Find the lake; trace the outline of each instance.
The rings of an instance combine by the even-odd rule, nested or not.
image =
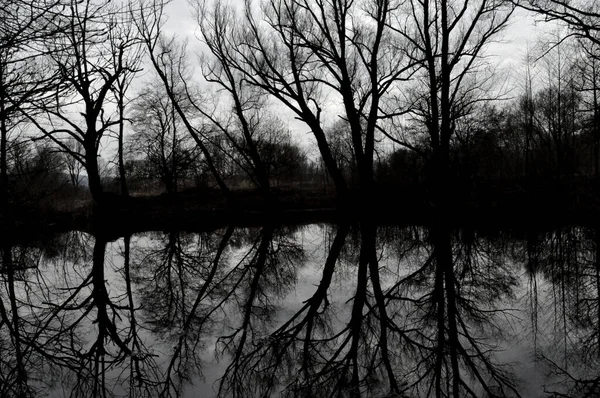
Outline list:
[[[582,397],[600,396],[600,229],[572,226],[540,230],[474,230],[439,227],[311,224],[291,226],[229,227],[202,233],[175,231],[140,233],[114,240],[73,230],[51,238],[2,248],[0,327],[0,396],[88,397],[92,396],[159,397],[231,396],[358,397]]]

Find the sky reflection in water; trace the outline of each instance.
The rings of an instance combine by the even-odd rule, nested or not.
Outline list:
[[[599,236],[597,229],[572,227],[536,233],[480,232],[443,228],[310,225],[298,227],[227,228],[209,233],[144,233],[111,242],[79,232],[63,234],[48,242],[3,248],[0,339],[0,396],[9,396],[198,396],[382,396],[406,397],[475,396],[595,396],[599,395],[600,299]]]

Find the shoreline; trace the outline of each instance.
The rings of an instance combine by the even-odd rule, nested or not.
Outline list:
[[[359,222],[365,216],[355,196],[340,206],[333,194],[293,191],[279,193],[269,201],[261,200],[254,191],[235,192],[233,201],[227,202],[213,192],[205,195],[193,193],[122,198],[111,194],[102,205],[94,204],[91,200],[81,201],[67,209],[51,209],[28,208],[11,213],[10,219],[1,220],[0,233],[5,240],[20,241],[29,237],[41,236],[74,230],[119,237],[140,232],[177,229],[192,232],[208,231],[231,225],[252,227],[267,224],[285,225],[315,223]],[[512,197],[497,200],[483,201],[455,201],[447,204],[448,213],[443,222],[453,227],[483,229],[501,228],[542,229],[565,225],[600,226],[600,205],[595,204],[595,199],[584,201],[567,201],[563,198],[547,198],[543,201]],[[377,205],[370,212],[369,218],[381,225],[418,225],[427,226],[435,224],[432,206],[418,195],[399,195],[378,196]]]

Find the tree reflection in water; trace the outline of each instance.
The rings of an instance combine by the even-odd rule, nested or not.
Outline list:
[[[429,229],[414,227],[380,227],[368,222],[358,225],[243,228],[231,227],[208,233],[145,233],[110,242],[102,234],[94,237],[75,231],[46,242],[28,245],[4,242],[2,250],[0,309],[0,396],[35,396],[48,393],[58,396],[183,396],[192,384],[201,384],[207,366],[214,367],[213,354],[224,366],[217,380],[205,380],[204,393],[223,396],[301,396],[520,397],[521,382],[527,382],[518,365],[506,362],[501,352],[520,337],[527,336],[530,351],[519,358],[525,362],[533,352],[549,375],[545,385],[546,396],[599,396],[600,377],[600,235],[597,229],[574,227],[527,233],[524,237],[506,232],[491,235],[439,226]]]
[[[555,378],[546,388],[550,395],[560,397],[595,397],[600,395],[600,316],[600,230],[596,228],[561,228],[537,235],[534,239],[535,250],[528,251],[528,262],[536,262],[536,268],[543,279],[549,282],[547,295],[538,293],[536,297],[539,301],[536,321],[540,343],[537,352],[541,362]]]

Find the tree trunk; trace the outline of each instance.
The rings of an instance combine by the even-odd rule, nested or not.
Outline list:
[[[7,154],[7,129],[4,111],[4,105],[2,102],[2,109],[0,109],[0,180],[0,215],[3,217],[7,215],[8,195],[8,177]]]
[[[246,118],[243,112],[243,107],[236,89],[235,88],[235,82],[231,78],[232,88],[231,93],[233,97],[235,106],[235,111],[241,124],[243,136],[248,146],[248,153],[253,164],[254,173],[258,182],[259,188],[265,200],[266,199],[270,199],[270,181],[266,166],[261,157],[256,143],[251,134],[250,127]]]
[[[124,93],[120,88],[118,105],[119,111],[119,123],[118,146],[118,156],[119,178],[121,191],[121,195],[128,197],[129,193],[126,180],[126,175],[124,161],[124,150],[123,146],[124,136],[124,105],[123,101]]]
[[[88,184],[90,192],[94,201],[97,203],[101,202],[102,198],[103,190],[100,176],[99,171],[96,150],[86,147],[85,152],[86,165],[86,169],[88,176]]]
[[[205,158],[207,165],[217,184],[227,199],[232,199],[231,190],[227,186],[215,164],[213,157],[199,135],[191,124],[179,103],[173,91],[173,88],[168,79],[165,73],[161,68],[160,64],[155,55],[150,47],[149,52],[151,60],[156,71],[163,83],[168,96],[172,104],[187,130],[200,149]]]
[[[7,210],[8,200],[8,177],[7,154],[8,129],[6,120],[7,116],[6,114],[4,82],[0,80],[0,216],[4,217],[8,214]],[[0,78],[2,78],[2,72],[0,69]]]
[[[324,165],[335,186],[338,199],[343,203],[347,197],[348,189],[347,184],[340,169],[339,168],[331,152],[331,149],[326,139],[325,134],[320,125],[320,123],[307,109],[303,119],[312,130],[313,134],[315,137],[321,156]]]
[[[600,113],[598,95],[598,83],[596,77],[595,63],[594,63],[592,72],[593,74],[592,80],[593,84],[593,135],[594,139],[593,146],[594,158],[593,156],[594,180],[594,191],[597,190],[600,183]]]

